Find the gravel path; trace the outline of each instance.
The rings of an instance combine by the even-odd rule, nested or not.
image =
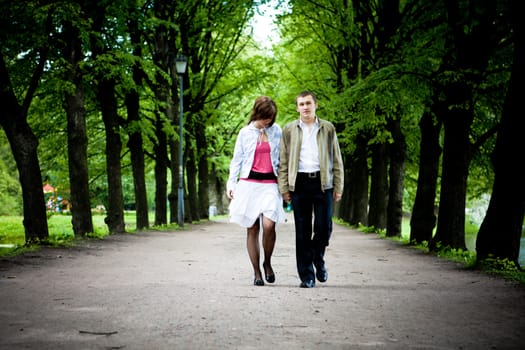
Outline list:
[[[114,235],[99,241],[89,240],[67,249],[46,248],[36,252],[0,261],[0,349],[323,349],[525,349],[525,287],[499,278],[464,269],[460,265],[437,258],[397,243],[336,225],[326,257],[329,278],[327,283],[318,283],[314,289],[301,289],[295,268],[294,227],[290,216],[289,222],[279,225],[273,264],[277,282],[260,287],[253,286],[253,275],[245,247],[245,231],[233,224],[218,220],[198,225],[187,225],[183,231]]]

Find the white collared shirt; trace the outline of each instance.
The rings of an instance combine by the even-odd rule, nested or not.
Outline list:
[[[298,169],[299,172],[304,172],[308,173],[320,171],[320,164],[318,150],[317,139],[317,135],[319,128],[319,123],[316,117],[315,123],[308,125],[303,122],[299,119],[299,124],[302,130],[302,141],[299,160]]]

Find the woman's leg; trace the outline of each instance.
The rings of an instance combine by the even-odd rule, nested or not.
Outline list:
[[[263,238],[262,242],[264,251],[264,259],[263,266],[267,282],[272,283],[275,281],[275,277],[273,269],[271,265],[271,260],[275,244],[276,239],[275,222],[264,216],[262,220],[263,232]]]
[[[250,260],[252,264],[254,270],[255,280],[262,280],[262,276],[259,264],[260,255],[259,236],[259,231],[260,227],[259,222],[259,218],[253,226],[247,229],[247,248]]]

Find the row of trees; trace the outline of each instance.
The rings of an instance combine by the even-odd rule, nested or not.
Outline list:
[[[517,1],[422,1],[416,0],[352,1],[292,0],[293,11],[281,18],[284,29],[288,43],[282,46],[281,57],[289,56],[291,51],[297,60],[293,72],[303,85],[321,90],[329,104],[326,114],[336,120],[345,148],[344,155],[348,178],[339,215],[352,224],[363,224],[385,230],[388,236],[400,236],[406,180],[414,182],[410,186],[415,192],[411,215],[411,241],[419,243],[428,240],[431,250],[447,247],[465,249],[465,207],[468,193],[492,192],[491,202],[477,238],[476,246],[478,257],[482,259],[492,255],[518,262],[525,206],[525,179],[511,168],[523,162],[524,140],[517,135],[524,123],[515,95],[515,81],[523,77],[522,26],[516,16]]]
[[[111,233],[124,231],[122,175],[124,157],[129,163],[133,177],[135,203],[137,214],[137,229],[149,227],[145,176],[152,163],[155,180],[155,225],[167,224],[168,200],[172,223],[176,217],[178,177],[178,143],[185,142],[186,194],[186,213],[188,222],[208,215],[209,151],[206,123],[214,117],[216,107],[227,93],[242,87],[234,87],[229,91],[222,91],[217,87],[239,53],[250,41],[245,29],[256,5],[253,1],[153,1],[131,0],[103,1],[2,1],[0,69],[0,100],[4,106],[0,121],[11,147],[18,169],[23,196],[24,227],[27,242],[46,239],[48,235],[43,195],[39,153],[56,165],[66,158],[74,233],[79,236],[93,231],[90,200],[96,177],[103,176],[107,182],[107,224]],[[175,58],[182,52],[188,56],[190,73],[183,77],[188,93],[184,97],[187,115],[184,132],[185,140],[178,140],[178,96]],[[105,166],[101,167],[100,154],[105,154]],[[38,142],[48,142],[37,150]]]
[[[255,94],[268,94],[278,101],[280,124],[296,117],[293,98],[300,90],[311,89],[320,95],[320,116],[332,120],[337,126],[343,148],[347,182],[338,215],[347,222],[386,230],[388,236],[400,236],[403,211],[411,211],[411,241],[428,241],[432,250],[440,247],[465,248],[465,210],[468,194],[492,193],[490,205],[476,241],[478,257],[496,256],[517,262],[525,207],[525,181],[514,168],[523,160],[524,141],[517,134],[525,122],[516,111],[516,85],[523,74],[523,41],[521,24],[516,17],[517,0],[450,1],[396,0],[353,1],[345,0],[293,0],[276,2],[281,41],[265,54],[256,48],[249,34],[249,21],[259,1],[146,1],[140,0],[90,1],[26,1],[1,1],[0,101],[3,106],[0,119],[17,164],[23,195],[26,241],[47,238],[41,173],[56,174],[57,164],[68,169],[74,233],[80,236],[92,231],[90,207],[95,187],[107,194],[107,222],[110,232],[124,231],[122,177],[133,179],[138,229],[148,227],[147,177],[154,174],[155,226],[176,220],[178,183],[184,181],[187,222],[207,217],[211,200],[221,209],[224,184],[236,132],[246,121]],[[184,77],[184,140],[178,140],[178,97],[175,59],[180,52],[189,56],[189,72]],[[184,179],[178,179],[178,142],[184,142]]]

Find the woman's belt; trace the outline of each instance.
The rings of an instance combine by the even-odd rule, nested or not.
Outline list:
[[[263,173],[252,171],[251,170],[248,177],[249,179],[260,180],[275,180],[277,179],[274,173]]]

